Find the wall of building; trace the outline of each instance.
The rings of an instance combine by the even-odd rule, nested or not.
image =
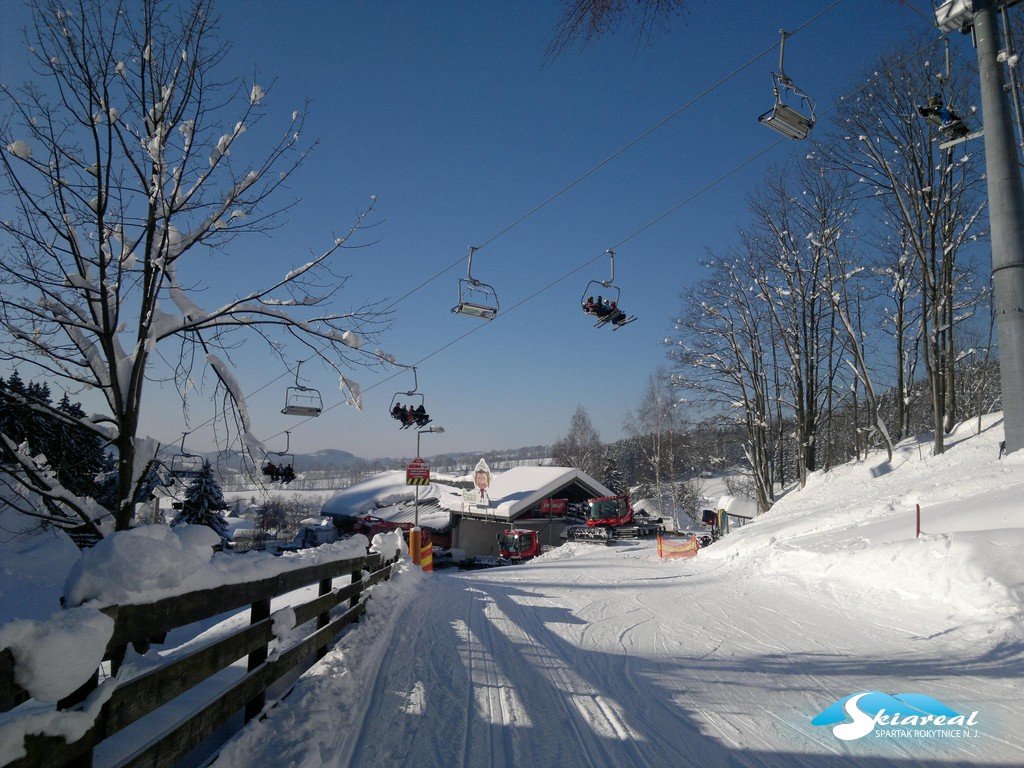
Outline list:
[[[455,525],[452,537],[452,546],[464,550],[468,556],[487,555],[498,556],[497,535],[509,527],[507,522],[503,522],[459,517]],[[519,520],[514,521],[514,527],[540,531],[540,543],[545,546],[559,546],[565,541],[560,537],[566,525],[563,519],[549,519]]]

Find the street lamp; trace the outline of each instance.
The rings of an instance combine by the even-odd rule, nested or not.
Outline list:
[[[427,433],[445,433],[445,428],[441,426],[431,426],[431,427],[417,431],[417,443],[416,458],[420,459],[420,435]],[[415,485],[415,496],[414,529],[419,530],[418,516],[419,502],[419,485]]]

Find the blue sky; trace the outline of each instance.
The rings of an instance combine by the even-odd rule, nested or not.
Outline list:
[[[343,231],[372,194],[377,195],[380,244],[348,255],[349,286],[339,299],[342,308],[367,300],[396,298],[494,234],[776,40],[779,28],[795,28],[830,4],[824,0],[730,3],[691,0],[689,11],[641,49],[627,28],[544,65],[545,48],[561,9],[558,2],[250,2],[221,3],[223,36],[234,44],[221,72],[275,84],[267,100],[270,125],[311,100],[303,141],[320,140],[312,159],[292,178],[291,189],[302,201],[270,236],[235,242],[233,257],[202,267],[211,295],[232,288],[242,275],[280,274]],[[745,202],[770,167],[807,148],[786,142],[619,249],[616,268],[624,307],[640,319],[619,332],[595,328],[577,307],[587,280],[607,277],[605,258],[424,362],[418,375],[428,409],[448,432],[424,438],[424,454],[550,443],[564,433],[573,410],[582,403],[607,442],[620,436],[623,415],[640,400],[648,376],[665,361],[663,345],[683,287],[700,278],[704,251],[727,246],[747,217]],[[474,275],[496,287],[507,308],[617,242],[776,140],[755,118],[771,105],[770,73],[778,61],[775,50],[477,254]],[[929,29],[922,17],[890,0],[845,0],[787,43],[787,72],[823,109],[867,71],[879,54]],[[354,371],[366,392],[364,413],[342,406],[292,431],[293,451],[338,448],[364,456],[412,455],[416,438],[399,430],[386,411],[394,392],[411,385],[411,373],[377,385],[387,373]],[[408,363],[423,358],[480,323],[450,313],[464,262],[398,305],[380,346]],[[10,0],[3,0],[8,22],[0,33],[0,76],[8,83],[26,75],[17,32],[26,15]],[[285,380],[251,399],[257,434],[268,437],[296,422],[279,414]],[[146,429],[172,441],[184,422],[169,395],[151,387]],[[240,379],[253,391],[280,371],[254,348],[251,356],[240,355]],[[330,405],[341,400],[335,375],[302,368]],[[213,432],[206,428],[191,439],[195,448],[212,446]],[[192,415],[206,414],[198,401]]]

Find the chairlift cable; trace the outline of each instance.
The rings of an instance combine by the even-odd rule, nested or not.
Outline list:
[[[633,147],[707,95],[711,93],[778,47],[781,43],[775,42],[703,90],[613,153],[574,179],[543,201],[539,203],[474,248],[478,251],[486,247],[551,203],[575,186]],[[464,261],[464,257],[460,257],[388,305],[383,311],[387,311],[439,278]],[[787,37],[795,35],[840,4],[842,0],[835,1],[787,33]]]
[[[607,256],[607,250],[616,250],[736,173],[749,164],[787,141],[780,138],[747,158],[667,210],[627,235],[615,245],[586,260],[509,307],[502,313],[502,317]],[[864,91],[873,86],[877,80],[935,46],[938,40],[933,40],[897,62],[848,95],[852,95]],[[411,364],[418,367],[425,362],[491,324],[474,326]],[[403,371],[396,372],[362,389],[363,393],[368,392],[400,375]],[[843,99],[839,99],[820,114],[826,115],[838,107]],[[325,413],[345,404],[345,399],[323,408]],[[313,419],[308,418],[294,424],[291,429],[297,429]],[[270,436],[268,440],[284,433],[280,432]]]
[[[604,160],[478,246],[477,251],[490,244],[643,139],[684,111],[706,95],[716,89],[777,47],[781,43],[774,43],[690,100]],[[728,178],[752,162],[783,143],[782,138],[762,149],[685,199],[628,235],[608,250],[615,250],[657,224],[702,194]],[[503,314],[513,310],[557,284],[581,271],[606,255],[606,251],[593,257],[509,307]],[[464,261],[464,257],[460,257],[385,307],[382,312],[388,311]],[[408,366],[418,366],[486,326],[477,325]],[[786,34],[791,36],[799,33],[840,4],[843,0],[833,2]],[[886,74],[931,48],[937,43],[933,40],[896,63],[882,74]],[[245,396],[250,397],[263,391],[292,372],[290,368]],[[390,381],[404,372],[403,368],[362,389],[364,393]],[[323,408],[322,415],[344,404],[348,400],[341,400]],[[315,418],[308,416],[292,425],[291,430],[297,429]],[[213,422],[215,416],[194,427],[193,432]],[[863,91],[874,84],[875,78],[853,92]],[[838,105],[838,101],[822,112],[823,116],[834,110]],[[269,440],[284,434],[283,430],[266,438]],[[307,359],[315,359],[316,353]]]

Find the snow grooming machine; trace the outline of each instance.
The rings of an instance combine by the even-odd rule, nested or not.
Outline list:
[[[664,530],[661,519],[644,518],[637,520],[628,495],[591,498],[587,504],[585,525],[572,526],[566,529],[567,540],[609,544],[616,539],[640,539],[655,536]]]
[[[467,276],[458,280],[458,304],[451,309],[452,313],[465,315],[485,320],[491,320],[498,314],[499,306],[497,295],[494,288],[472,277],[472,262],[474,253],[478,248],[470,245],[468,257]]]
[[[790,34],[780,29],[781,38],[779,62],[779,71],[772,73],[773,88],[775,103],[771,109],[759,116],[758,121],[786,138],[799,141],[808,138],[816,122],[813,102],[808,95],[795,86],[784,70],[784,52],[786,39]],[[794,102],[807,109],[807,115],[793,106]]]
[[[323,403],[321,395],[317,389],[305,386],[300,383],[299,372],[303,361],[299,360],[297,364],[295,374],[295,384],[286,388],[285,404],[281,412],[282,414],[312,417],[317,417],[323,412]]]
[[[497,540],[500,560],[511,564],[524,562],[540,555],[542,550],[537,531],[526,529],[510,528],[497,534]]]

